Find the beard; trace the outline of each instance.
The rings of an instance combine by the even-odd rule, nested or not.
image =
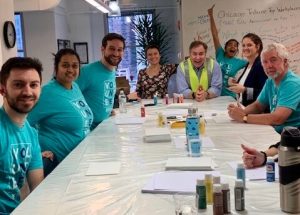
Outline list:
[[[7,94],[6,93],[6,98],[7,102],[11,109],[13,109],[15,112],[23,114],[28,114],[33,108],[36,105],[37,101],[37,97],[35,96],[18,96],[18,97],[14,99],[12,98]],[[23,100],[33,100],[28,104],[24,103]]]
[[[113,59],[113,55],[108,55],[110,56],[104,56],[105,61],[109,63],[110,65],[114,66],[118,66],[122,59],[120,56],[117,60]]]
[[[275,73],[271,75],[267,75],[269,79],[270,78],[274,80],[279,77],[280,73],[281,72],[276,71]]]

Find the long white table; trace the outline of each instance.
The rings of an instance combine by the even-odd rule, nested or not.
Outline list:
[[[171,142],[150,144],[143,142],[143,128],[156,126],[156,113],[164,109],[166,105],[160,104],[158,106],[146,108],[146,121],[144,125],[116,125],[114,116],[103,122],[89,135],[82,142],[20,205],[13,213],[14,214],[92,214],[175,214],[173,195],[157,194],[141,194],[141,189],[152,175],[163,170],[168,157],[186,156],[187,151],[176,148]],[[212,149],[207,149],[202,153],[212,157],[218,166],[217,170],[221,172],[221,177],[230,182],[232,215],[238,213],[234,210],[233,197],[233,189],[235,177],[235,172],[226,162],[235,160],[241,161],[242,151],[240,147],[241,143],[263,150],[280,140],[280,137],[271,126],[254,125],[234,122],[221,122],[217,123],[213,120],[207,120],[206,133],[213,141],[216,147]],[[263,181],[247,181],[247,188],[245,196],[246,208],[245,214],[282,214],[279,202],[279,182],[270,183]],[[85,176],[88,167],[90,162],[102,162],[120,160],[122,165],[120,174],[103,176]],[[200,111],[225,111],[229,103],[234,101],[228,97],[221,97],[196,104]],[[138,116],[140,112],[140,104],[131,104],[127,114]],[[184,129],[172,129],[172,133],[184,133]],[[204,214],[213,214],[210,205]]]

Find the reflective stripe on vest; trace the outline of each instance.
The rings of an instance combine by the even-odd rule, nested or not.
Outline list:
[[[180,63],[181,69],[185,76],[185,78],[188,84],[193,92],[196,92],[200,84],[205,91],[211,86],[211,82],[212,74],[214,66],[214,60],[211,58],[206,58],[203,69],[202,68],[200,80],[198,78],[196,71],[195,71],[190,59],[189,57],[188,59]]]

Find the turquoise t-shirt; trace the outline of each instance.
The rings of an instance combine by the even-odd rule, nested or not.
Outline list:
[[[8,214],[16,208],[20,202],[20,190],[24,183],[28,171],[44,168],[43,166],[40,147],[38,143],[38,138],[36,130],[30,126],[27,120],[21,128],[11,121],[11,120],[2,108],[0,108],[0,214]]]
[[[63,160],[85,137],[90,131],[90,127],[93,119],[93,115],[91,110],[87,104],[78,86],[75,82],[72,85],[72,89],[68,90],[61,85],[56,80],[52,80],[44,86],[43,86],[41,95],[37,105],[33,109],[28,116],[28,120],[30,124],[38,129],[39,140],[42,151],[49,150],[53,152],[57,158],[59,162]]]
[[[299,127],[300,125],[300,77],[292,72],[293,71],[288,71],[287,73],[278,86],[276,86],[274,80],[270,78],[267,80],[257,100],[262,104],[270,107],[270,111],[273,112],[278,107],[285,107],[291,109],[292,113],[285,123],[278,126],[274,126],[275,130],[280,134],[285,126],[292,126]]]
[[[109,117],[113,108],[114,101],[114,97],[116,92],[116,84],[115,71],[111,71],[106,67],[99,61],[92,63],[85,66],[81,69],[81,73],[77,81],[78,84],[88,104],[93,112],[94,116],[94,120],[91,129],[93,129],[101,122]]]
[[[234,98],[236,98],[236,94],[226,88],[230,87],[228,85],[228,81],[229,77],[233,77],[234,78],[238,71],[246,66],[247,62],[246,60],[235,57],[231,58],[226,57],[224,49],[221,47],[219,47],[216,52],[216,59],[220,66],[222,73],[223,78],[223,82],[221,96],[231,96]]]

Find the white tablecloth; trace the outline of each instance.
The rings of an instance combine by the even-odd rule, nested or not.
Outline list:
[[[141,189],[153,174],[164,170],[165,163],[168,157],[186,156],[186,150],[178,149],[171,142],[161,143],[143,143],[143,128],[156,126],[157,112],[164,110],[166,106],[159,100],[159,105],[154,107],[146,107],[146,121],[144,125],[114,125],[115,116],[110,118],[102,123],[91,133],[81,143],[33,192],[27,197],[12,214],[57,214],[61,215],[70,214],[160,214],[174,214],[174,201],[172,195],[154,194],[142,194]],[[215,144],[215,149],[204,149],[204,154],[212,157],[218,166],[217,170],[221,172],[221,177],[229,182],[231,191],[231,202],[232,214],[238,214],[234,209],[234,196],[233,191],[235,176],[235,171],[226,163],[230,161],[241,161],[242,151],[240,147],[242,143],[262,150],[279,141],[280,137],[271,126],[256,125],[226,121],[226,114],[223,122],[221,113],[226,111],[228,103],[234,101],[228,97],[220,97],[197,104],[200,112],[210,111],[219,113],[219,122],[212,117],[207,119],[206,135],[210,137]],[[246,210],[245,214],[282,214],[279,202],[279,182],[270,183],[263,181],[247,181],[247,189],[245,193]],[[116,161],[121,161],[121,172],[117,175],[95,176],[85,176],[89,163],[93,162]],[[140,104],[128,104],[128,115],[140,116]],[[184,133],[184,129],[172,129],[172,135]],[[211,205],[203,214],[212,214]]]

